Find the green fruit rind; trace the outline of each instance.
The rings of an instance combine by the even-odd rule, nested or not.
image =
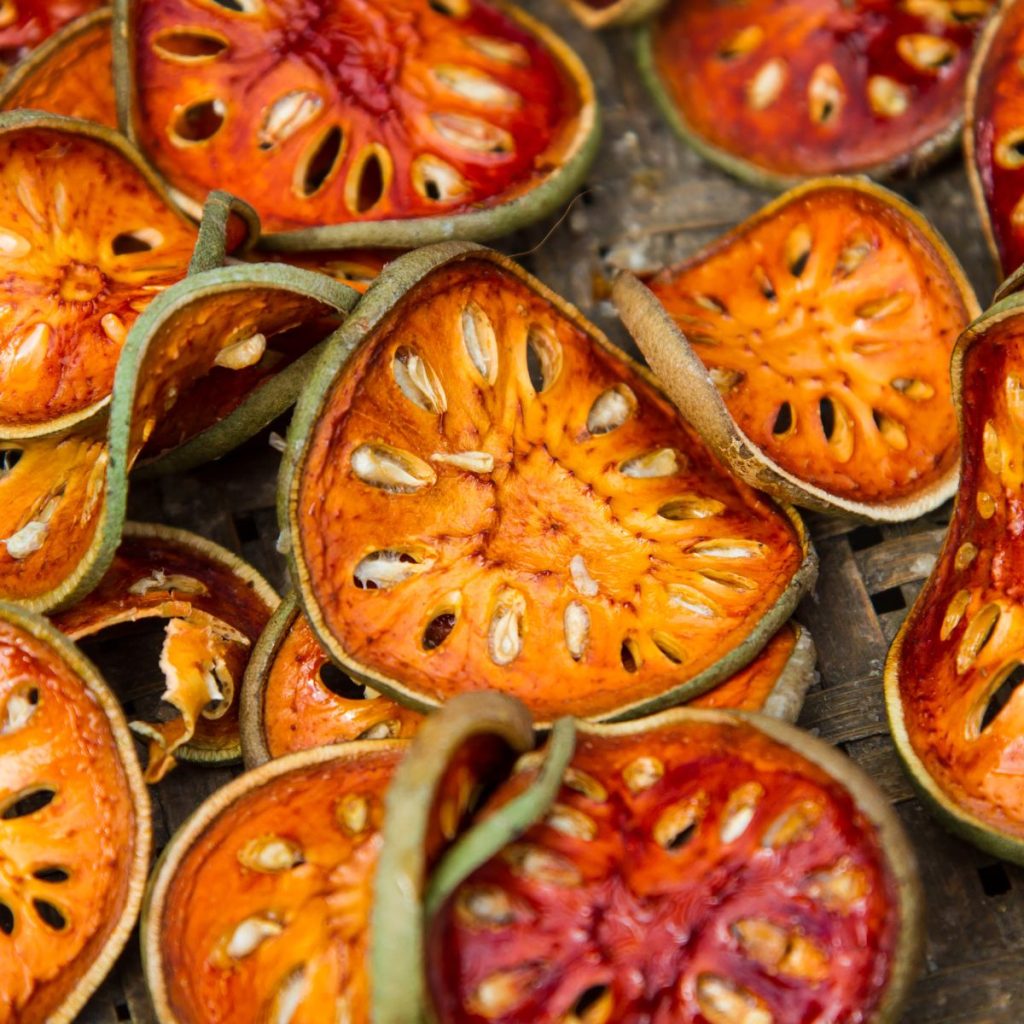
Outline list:
[[[680,139],[703,158],[743,182],[766,191],[782,192],[810,179],[816,175],[787,175],[769,170],[726,151],[708,141],[692,129],[682,115],[657,69],[654,54],[654,35],[657,30],[656,19],[652,18],[635,29],[635,57],[642,79],[665,119]],[[963,118],[957,118],[941,131],[912,151],[882,163],[863,167],[835,168],[835,174],[862,174],[877,180],[886,180],[906,172],[916,177],[951,152],[958,145],[963,125]]]
[[[665,389],[647,369],[629,357],[567,302],[502,254],[470,242],[448,242],[411,251],[387,265],[340,328],[325,342],[323,353],[297,403],[281,465],[278,492],[278,519],[295,591],[317,637],[333,661],[354,678],[417,711],[429,713],[438,705],[400,682],[355,661],[336,640],[320,612],[298,539],[298,494],[306,451],[335,381],[359,346],[386,318],[398,301],[430,273],[446,265],[472,259],[486,260],[513,274],[587,334],[593,345],[610,354],[662,394]],[[801,516],[790,505],[777,503],[799,539],[804,560],[775,603],[743,641],[703,672],[659,695],[623,707],[603,717],[612,722],[659,711],[697,697],[747,665],[790,617],[803,596],[812,588],[817,576],[818,560]],[[536,728],[548,728],[551,723],[537,722]]]
[[[152,843],[152,819],[150,798],[134,748],[134,744],[121,706],[97,670],[76,645],[42,616],[11,604],[0,602],[0,620],[28,634],[53,651],[71,670],[101,709],[108,722],[118,748],[126,783],[131,793],[137,821],[134,836],[136,847],[123,910],[119,921],[85,973],[54,1013],[47,1018],[47,1024],[72,1024],[87,1001],[109,973],[126,944],[138,917],[144,893]]]
[[[761,713],[767,716],[784,722],[795,723],[802,709],[808,689],[814,678],[817,656],[816,649],[810,632],[799,624],[793,623],[797,636],[795,645],[779,677],[766,700]]]
[[[407,249],[449,240],[493,240],[557,213],[581,186],[600,146],[601,116],[592,79],[582,60],[565,42],[540,21],[505,0],[491,1],[539,39],[580,91],[581,110],[573,144],[559,170],[528,192],[495,206],[450,215],[324,225],[266,234],[259,241],[260,248],[292,252],[358,247]],[[113,0],[114,79],[119,123],[126,137],[137,144],[135,128],[137,93],[134,82],[135,34],[132,28],[134,0]],[[171,188],[181,208],[195,216],[197,203]]]
[[[258,214],[248,203],[224,191],[214,190],[208,196],[204,205],[197,238],[188,270],[190,275],[222,266],[227,258],[230,233],[230,223],[232,216],[238,217],[245,227],[245,239],[234,251],[235,256],[244,254],[260,236],[261,227]]]
[[[382,846],[375,878],[371,922],[370,979],[400,978],[401,984],[371,985],[372,1024],[411,1024],[421,1018],[426,1006],[424,963],[424,895],[429,870],[427,844],[432,825],[435,801],[451,760],[471,738],[490,736],[518,755],[533,748],[534,736],[530,715],[524,705],[512,698],[488,691],[458,695],[424,722],[396,773],[386,796]]]

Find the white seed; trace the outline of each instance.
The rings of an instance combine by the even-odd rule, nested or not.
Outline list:
[[[627,787],[634,795],[650,789],[660,781],[664,774],[664,765],[659,759],[652,756],[642,756],[635,759],[624,768],[622,774]]]
[[[680,470],[680,455],[674,448],[661,448],[627,460],[620,465],[620,472],[627,477],[638,479],[648,479],[661,478],[674,475]]]
[[[156,569],[147,576],[135,581],[128,589],[131,594],[139,596],[144,596],[152,592],[172,591],[190,596],[201,596],[209,593],[207,586],[193,577],[181,574],[168,574],[160,569]]]
[[[801,841],[809,837],[821,819],[823,812],[819,804],[805,799],[784,810],[768,827],[762,837],[761,846],[768,848],[777,848]]]
[[[471,885],[460,888],[456,897],[456,913],[463,922],[472,926],[501,927],[512,923],[516,918],[515,908],[511,898],[505,890],[493,885]]]
[[[323,104],[319,96],[307,90],[294,90],[283,95],[268,107],[257,135],[257,139],[261,148],[268,149],[284,141],[318,116]]]
[[[845,99],[845,88],[841,77],[834,65],[823,63],[815,68],[808,85],[808,100],[811,117],[816,123],[823,124],[834,121],[840,115]]]
[[[445,391],[439,378],[430,365],[418,354],[405,346],[396,351],[392,366],[395,380],[403,394],[414,404],[425,411],[435,414],[444,413],[447,408],[447,400]]]
[[[588,597],[596,597],[599,591],[598,585],[589,572],[582,554],[575,554],[570,561],[570,573],[574,587],[581,596]]]
[[[351,464],[354,474],[364,483],[397,493],[412,493],[436,482],[436,474],[428,464],[412,454],[384,444],[363,444],[356,448],[351,455]]]
[[[517,843],[506,847],[501,855],[512,868],[515,874],[532,881],[548,885],[567,887],[579,885],[582,879],[581,873],[574,863],[560,854],[529,843]]]
[[[267,341],[265,335],[257,333],[250,337],[237,341],[218,352],[214,360],[216,365],[222,367],[233,370],[240,370],[256,364],[261,360],[266,350]]]
[[[520,44],[496,37],[482,36],[469,36],[464,39],[465,43],[478,52],[491,59],[502,63],[520,66],[527,66],[530,62],[529,52]]]
[[[693,553],[714,558],[732,559],[763,558],[765,554],[764,545],[758,542],[734,538],[721,538],[696,543],[689,549]]]
[[[710,1024],[774,1024],[773,1016],[752,993],[728,980],[712,974],[700,974],[697,983],[697,999],[700,1011]]]
[[[3,724],[0,728],[0,735],[8,735],[21,729],[27,724],[37,709],[38,703],[33,703],[24,695],[20,693],[13,693],[9,698],[6,705]]]
[[[917,70],[923,72],[936,72],[953,61],[957,52],[957,46],[949,40],[937,36],[921,33],[911,33],[900,37],[897,41],[897,50],[902,59]]]
[[[744,378],[744,374],[739,371],[718,367],[714,367],[709,370],[709,376],[712,382],[720,394],[724,396],[729,394]]]
[[[275,431],[271,431],[268,440],[268,445],[275,451],[279,453],[284,453],[287,449],[287,441],[282,435]]]
[[[637,408],[637,401],[631,389],[626,384],[619,384],[601,393],[592,405],[587,418],[587,429],[591,435],[602,435],[620,428]]]
[[[304,970],[300,967],[291,972],[281,985],[274,997],[269,1016],[269,1024],[290,1024],[305,997],[307,988]]]
[[[708,598],[698,590],[685,584],[669,584],[667,588],[669,595],[668,603],[670,607],[678,608],[695,615],[707,618],[714,617],[720,613],[718,608],[710,602]]]
[[[672,521],[679,521],[693,519],[713,518],[725,511],[725,505],[715,499],[701,497],[697,494],[678,497],[662,504],[658,510],[658,515],[662,518]]]
[[[275,542],[275,548],[276,552],[282,555],[288,555],[291,550],[291,540],[289,530],[281,530]]]
[[[8,555],[15,560],[22,560],[41,549],[45,542],[48,529],[48,523],[37,520],[32,520],[5,540]]]
[[[758,111],[766,109],[776,101],[781,93],[788,75],[788,68],[786,62],[780,58],[774,58],[764,63],[751,80],[747,88],[747,102],[751,108]]]
[[[0,256],[15,258],[25,257],[31,250],[31,245],[29,241],[19,234],[10,229],[2,228],[0,232]]]
[[[521,97],[516,92],[485,73],[473,68],[446,64],[434,68],[433,76],[441,85],[465,99],[479,104],[507,109],[517,109],[521,104]]]
[[[567,648],[572,658],[578,661],[586,652],[589,645],[590,629],[590,614],[586,607],[578,601],[568,603],[564,613],[564,632]]]
[[[490,1020],[506,1015],[527,996],[541,967],[529,964],[496,972],[483,980],[469,996],[466,1002],[466,1009],[475,1016]]]
[[[393,549],[386,549],[372,552],[364,557],[357,563],[353,575],[358,586],[367,589],[388,589],[430,569],[434,563],[434,558],[417,559],[405,552]]]
[[[383,740],[398,737],[400,733],[400,724],[397,720],[389,719],[375,724],[362,732],[357,737],[358,740]],[[367,699],[371,699],[369,695],[367,691]]]
[[[449,112],[439,112],[429,116],[439,136],[456,147],[475,153],[512,153],[515,148],[514,139],[509,132],[480,118]]]
[[[905,113],[909,106],[909,96],[904,86],[893,79],[882,75],[876,75],[869,78],[867,85],[869,103],[873,111],[880,116],[887,117],[896,117]]]
[[[555,803],[547,816],[546,823],[552,829],[564,835],[586,842],[592,841],[597,835],[598,831],[597,825],[591,817],[578,809],[565,804]]]
[[[498,370],[498,348],[494,326],[488,314],[475,302],[471,302],[462,310],[461,321],[463,340],[468,355],[473,365],[488,384],[492,384],[496,381]]]
[[[723,842],[730,843],[737,839],[748,827],[754,816],[756,809],[755,805],[745,805],[732,812],[723,822],[720,829],[720,834]]]
[[[450,163],[432,154],[421,154],[414,159],[411,166],[411,173],[413,184],[418,193],[425,198],[438,202],[450,202],[460,199],[468,194],[470,187],[463,175]]]
[[[493,662],[500,666],[508,665],[518,657],[523,647],[522,622],[526,607],[525,598],[519,593],[512,590],[506,590],[500,595],[491,618],[488,636],[489,653]]]
[[[478,451],[466,451],[453,453],[435,453],[431,455],[431,461],[449,465],[464,471],[477,474],[488,474],[494,471],[494,459],[492,454]]]
[[[302,850],[296,843],[277,835],[270,835],[255,838],[247,842],[238,853],[238,860],[247,868],[264,873],[276,873],[288,870],[304,862]]]
[[[357,794],[348,794],[341,799],[336,808],[336,819],[344,831],[351,836],[358,835],[364,832],[368,828],[370,814],[369,801],[364,797]]]
[[[237,960],[244,958],[256,950],[266,939],[278,936],[284,930],[279,922],[268,916],[253,916],[241,922],[234,930],[226,946],[225,951],[230,958]]]

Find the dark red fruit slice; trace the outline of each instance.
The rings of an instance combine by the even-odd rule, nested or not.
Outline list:
[[[921,922],[912,851],[882,793],[840,753],[788,725],[729,713],[686,710],[618,726],[581,727],[562,789],[548,817],[464,880],[435,918],[428,946],[430,989],[438,1021],[550,1024],[567,1021],[676,1024],[777,1024],[813,1020],[894,1021],[916,971]],[[505,802],[530,788],[534,770],[528,763],[480,812],[500,819]],[[468,854],[469,839],[452,850],[450,862]]]
[[[14,65],[61,27],[101,6],[102,0],[5,0],[0,7],[0,72]]]
[[[880,176],[921,166],[952,147],[958,137],[964,90],[974,38],[994,4],[988,0],[868,0],[852,5],[839,0],[760,0],[725,6],[715,0],[673,0],[643,31],[640,44],[640,64],[669,121],[695,149],[733,173],[762,185],[784,187],[802,177],[858,170]]]
[[[121,0],[117,7],[128,49],[115,54],[123,123],[172,186],[194,205],[212,188],[227,187],[257,208],[268,233],[295,232],[287,246],[324,249],[346,244],[413,244],[451,235],[458,221],[471,234],[502,233],[559,205],[579,182],[597,142],[593,87],[581,62],[552,32],[510,4],[465,0],[349,0],[304,4],[294,0]]]

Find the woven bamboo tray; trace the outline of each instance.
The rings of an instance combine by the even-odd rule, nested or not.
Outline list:
[[[880,677],[888,645],[934,562],[949,513],[947,508],[911,524],[879,528],[809,517],[822,568],[816,590],[796,615],[814,634],[820,677],[810,692],[799,724],[838,745],[863,766],[892,799],[917,849],[927,897],[928,939],[925,968],[905,1017],[906,1024],[1022,1024],[1024,1009],[1024,870],[994,860],[942,832],[913,796],[897,760],[885,721]],[[500,246],[583,310],[616,341],[635,353],[606,298],[609,279],[618,268],[641,270],[685,257],[757,209],[767,197],[729,179],[679,144],[659,118],[634,69],[629,33],[590,34],[576,26],[555,0],[527,0],[523,5],[553,24],[585,59],[600,89],[606,134],[588,186],[556,226],[546,225],[510,239]],[[220,462],[184,476],[134,483],[130,501],[132,518],[188,527],[241,553],[278,588],[285,587],[285,565],[274,549],[278,532],[274,503],[278,457],[263,434]],[[962,168],[955,157],[945,167],[898,189],[926,213],[955,249],[985,305],[995,284]],[[134,716],[153,708],[162,686],[157,667],[158,635],[148,633],[87,645]],[[114,973],[78,1018],[85,1022],[153,1022],[154,1018],[143,981],[136,942],[131,943]],[[198,803],[228,780],[234,772],[181,766],[154,790],[155,847],[158,851]]]

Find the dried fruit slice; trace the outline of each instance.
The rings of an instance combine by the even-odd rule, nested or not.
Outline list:
[[[134,926],[148,869],[151,837],[150,808],[129,732],[118,703],[93,668],[71,642],[40,617],[0,605],[0,848],[3,852],[0,892],[0,999],[4,1019],[27,1024],[65,1024],[72,1021],[115,962]]]
[[[997,267],[1005,278],[1024,263],[1024,135],[1024,106],[1019,89],[1020,63],[1024,55],[1024,4],[1009,1],[1000,7],[980,39],[967,84],[967,123],[964,135],[965,154],[969,178],[984,232]]]
[[[956,338],[979,310],[971,287],[949,248],[921,215],[892,193],[866,181],[823,178],[788,192],[691,260],[658,273],[646,287],[626,274],[615,283],[614,297],[624,322],[683,414],[742,479],[777,496],[811,508],[885,521],[913,519],[947,499],[956,487],[958,444],[947,368]]]
[[[386,265],[401,254],[403,250],[385,249],[346,249],[342,250],[302,252],[261,252],[254,258],[269,261],[279,261],[305,269],[325,274],[361,293],[365,292]]]
[[[167,684],[163,698],[180,716],[161,722],[134,722],[131,727],[150,741],[149,782],[159,781],[178,759],[220,763],[239,758],[239,689],[252,649],[278,603],[277,594],[253,568],[225,549],[190,532],[149,524],[127,523],[114,560],[96,589],[73,608],[54,617],[54,624],[75,641],[101,635],[112,628],[153,618],[168,620],[159,665]]]
[[[907,170],[916,171],[951,149],[959,137],[964,87],[975,37],[995,4],[990,0],[872,0],[852,6],[840,0],[757,0],[725,8],[715,0],[675,0],[639,31],[638,52],[640,67],[654,96],[672,127],[696,150],[731,173],[763,187],[784,188],[807,176],[863,171],[879,178]]]
[[[105,7],[70,23],[51,37],[4,77],[0,86],[0,110],[35,109],[96,122],[117,129],[117,116],[112,73],[111,11]]]
[[[462,690],[492,689],[518,696],[543,723],[569,710],[586,716],[624,716],[694,697],[747,663],[783,623],[814,573],[814,558],[796,513],[782,511],[731,479],[686,427],[646,373],[618,351],[575,311],[506,258],[465,243],[452,243],[406,255],[388,266],[360,304],[360,315],[337,332],[298,406],[282,471],[280,505],[300,600],[332,659],[361,681],[417,709],[430,709]]]
[[[250,768],[288,753],[333,743],[412,737],[422,720],[421,715],[351,679],[347,674],[332,663],[300,610],[293,594],[283,600],[261,636],[246,670],[240,701],[240,725],[243,757]]]
[[[36,47],[63,26],[95,10],[101,5],[102,0],[21,0],[4,0],[0,10],[0,72],[14,66]]]
[[[1015,295],[994,306],[963,335],[953,359],[964,452],[962,478],[951,523],[938,562],[890,650],[885,673],[886,699],[894,740],[912,780],[946,824],[978,846],[1024,864],[1024,696],[1019,692],[1024,656],[1020,625],[1024,617],[1019,590],[1021,543],[1015,523],[1019,514],[1024,416],[1024,296]]]
[[[493,237],[553,211],[578,187],[596,148],[598,119],[593,86],[581,61],[556,35],[511,4],[464,0],[380,0],[304,5],[291,0],[224,4],[192,0],[120,0],[115,6],[115,70],[122,123],[190,209],[212,188],[229,186],[259,210],[272,247],[329,249],[350,245],[410,246],[453,236]]]
[[[583,25],[594,30],[614,26],[634,24],[647,18],[663,7],[667,0],[565,0],[565,3]]]
[[[791,726],[741,713],[681,710],[617,726],[579,726],[576,750],[556,802],[546,819],[466,878],[434,918],[428,939],[430,993],[438,1021],[552,1022],[575,1021],[706,1021],[710,1024],[768,1024],[802,1020],[893,1021],[915,977],[921,938],[921,907],[913,854],[895,815],[873,783],[839,752]],[[534,768],[529,764],[484,806],[480,817],[501,819],[505,802],[530,789]],[[445,858],[448,871],[477,863],[469,836]]]
[[[129,329],[154,296],[185,275],[196,238],[195,229],[180,216],[136,152],[116,134],[102,126],[34,112],[10,112],[0,116],[0,270],[6,283],[7,300],[0,314],[0,436],[8,439],[54,433],[90,416],[109,401],[115,368]]]

